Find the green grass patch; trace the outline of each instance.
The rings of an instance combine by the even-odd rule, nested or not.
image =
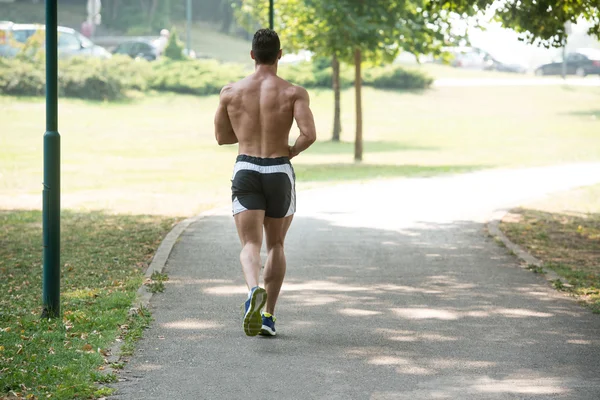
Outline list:
[[[133,333],[139,331],[139,322],[128,314],[137,290],[142,283],[142,274],[159,243],[175,222],[175,218],[151,216],[132,216],[112,215],[99,212],[81,213],[66,211],[62,213],[61,303],[62,317],[50,320],[40,319],[42,280],[41,212],[36,211],[0,211],[0,218],[0,307],[0,394],[13,392],[21,396],[50,397],[63,399],[86,398],[105,393],[107,389],[99,389],[96,383],[105,383],[115,378],[101,373],[100,369],[104,367],[106,351],[118,336],[128,333],[128,326],[134,326]],[[140,334],[131,334],[131,341]]]
[[[459,165],[437,166],[401,165],[355,164],[335,164],[313,164],[305,165],[301,164],[297,165],[295,169],[298,179],[315,182],[324,181],[346,181],[365,180],[381,178],[404,177],[427,177],[446,174],[456,174],[460,173],[471,172],[478,169],[485,168],[485,166],[463,166]]]
[[[555,288],[572,293],[591,307],[594,312],[600,312],[600,201],[600,184],[560,194],[548,200],[533,204],[526,209],[516,209],[501,223],[501,228],[512,241],[524,247],[535,256],[543,261],[543,268],[554,271],[566,281],[568,286],[559,280],[552,282]]]
[[[331,143],[333,104],[333,93],[329,90],[311,90],[311,104],[315,117],[318,135],[317,144],[293,160],[298,176],[298,189],[336,182],[384,177],[426,176],[438,173],[463,172],[481,168],[520,167],[600,160],[600,121],[585,113],[595,110],[600,97],[600,88],[524,87],[436,88],[422,94],[384,91],[365,87],[363,100],[365,149],[363,163],[353,165],[355,119],[353,90],[342,91],[342,142]],[[235,146],[217,147],[214,137],[213,118],[218,102],[218,96],[204,97],[165,94],[148,96],[122,103],[108,103],[61,99],[59,115],[62,151],[62,190],[64,207],[79,210],[108,210],[112,212],[166,215],[192,215],[215,205],[229,201],[231,174],[237,151]],[[0,96],[0,192],[0,208],[40,208],[43,133],[45,121],[43,100]],[[291,138],[299,134],[294,126]]]

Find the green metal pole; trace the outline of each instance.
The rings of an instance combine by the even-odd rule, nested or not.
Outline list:
[[[187,0],[187,10],[186,39],[187,55],[190,56],[191,52],[191,36],[192,14],[192,0]]]
[[[46,0],[46,131],[44,135],[44,154],[43,213],[43,310],[42,317],[47,318],[60,316],[60,136],[58,132],[58,92],[57,15],[57,0]]]
[[[274,28],[274,0],[268,0],[270,1],[269,8],[269,26],[272,31]]]

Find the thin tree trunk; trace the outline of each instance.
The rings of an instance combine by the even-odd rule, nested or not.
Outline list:
[[[336,54],[334,54],[332,59],[333,77],[334,103],[334,117],[333,132],[332,141],[338,142],[340,141],[341,125],[341,115],[340,92],[340,64]]]
[[[155,15],[158,3],[158,0],[153,0],[151,7],[149,11],[148,20],[148,26],[151,27],[152,27],[153,20]]]
[[[362,85],[361,72],[361,50],[357,48],[354,55],[355,57],[355,85],[356,107],[356,126],[355,149],[355,161],[362,161],[363,150],[362,123],[362,106],[361,89]]]

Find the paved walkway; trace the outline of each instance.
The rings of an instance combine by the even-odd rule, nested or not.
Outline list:
[[[543,279],[518,267],[518,262],[484,233],[484,223],[493,211],[543,194],[600,181],[600,164],[578,166],[514,171],[491,171],[453,177],[386,181],[300,193],[297,214],[287,242],[288,273],[277,312],[278,338],[248,338],[242,333],[240,306],[246,294],[238,261],[239,246],[233,222],[227,212],[200,220],[185,231],[171,254],[166,270],[170,278],[165,293],[154,296],[151,302],[155,319],[130,363],[126,366],[115,399],[557,399],[600,399],[600,318],[550,288]]]

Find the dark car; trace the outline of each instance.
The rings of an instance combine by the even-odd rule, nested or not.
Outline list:
[[[160,52],[158,40],[154,39],[137,39],[133,40],[128,40],[119,44],[113,51],[113,54],[118,54],[127,55],[135,59],[140,58],[150,61],[158,59]]]
[[[527,73],[528,68],[526,64],[520,60],[516,59],[516,57],[505,55],[488,55],[486,59],[489,63],[488,70],[494,70],[502,72],[506,72],[523,74]]]
[[[566,71],[567,75],[576,75],[584,78],[587,75],[596,74],[600,75],[600,50],[596,49],[580,49],[567,55],[565,59],[566,63]],[[535,70],[536,75],[562,75],[563,61],[542,65]]]
[[[45,26],[33,24],[16,24],[9,21],[0,21],[0,57],[6,57],[11,58],[16,56],[27,44],[36,35],[40,36],[42,42],[45,41]],[[104,48],[96,45],[78,32],[70,28],[58,26],[58,53],[60,57],[81,56],[105,58],[110,58],[111,54]]]

